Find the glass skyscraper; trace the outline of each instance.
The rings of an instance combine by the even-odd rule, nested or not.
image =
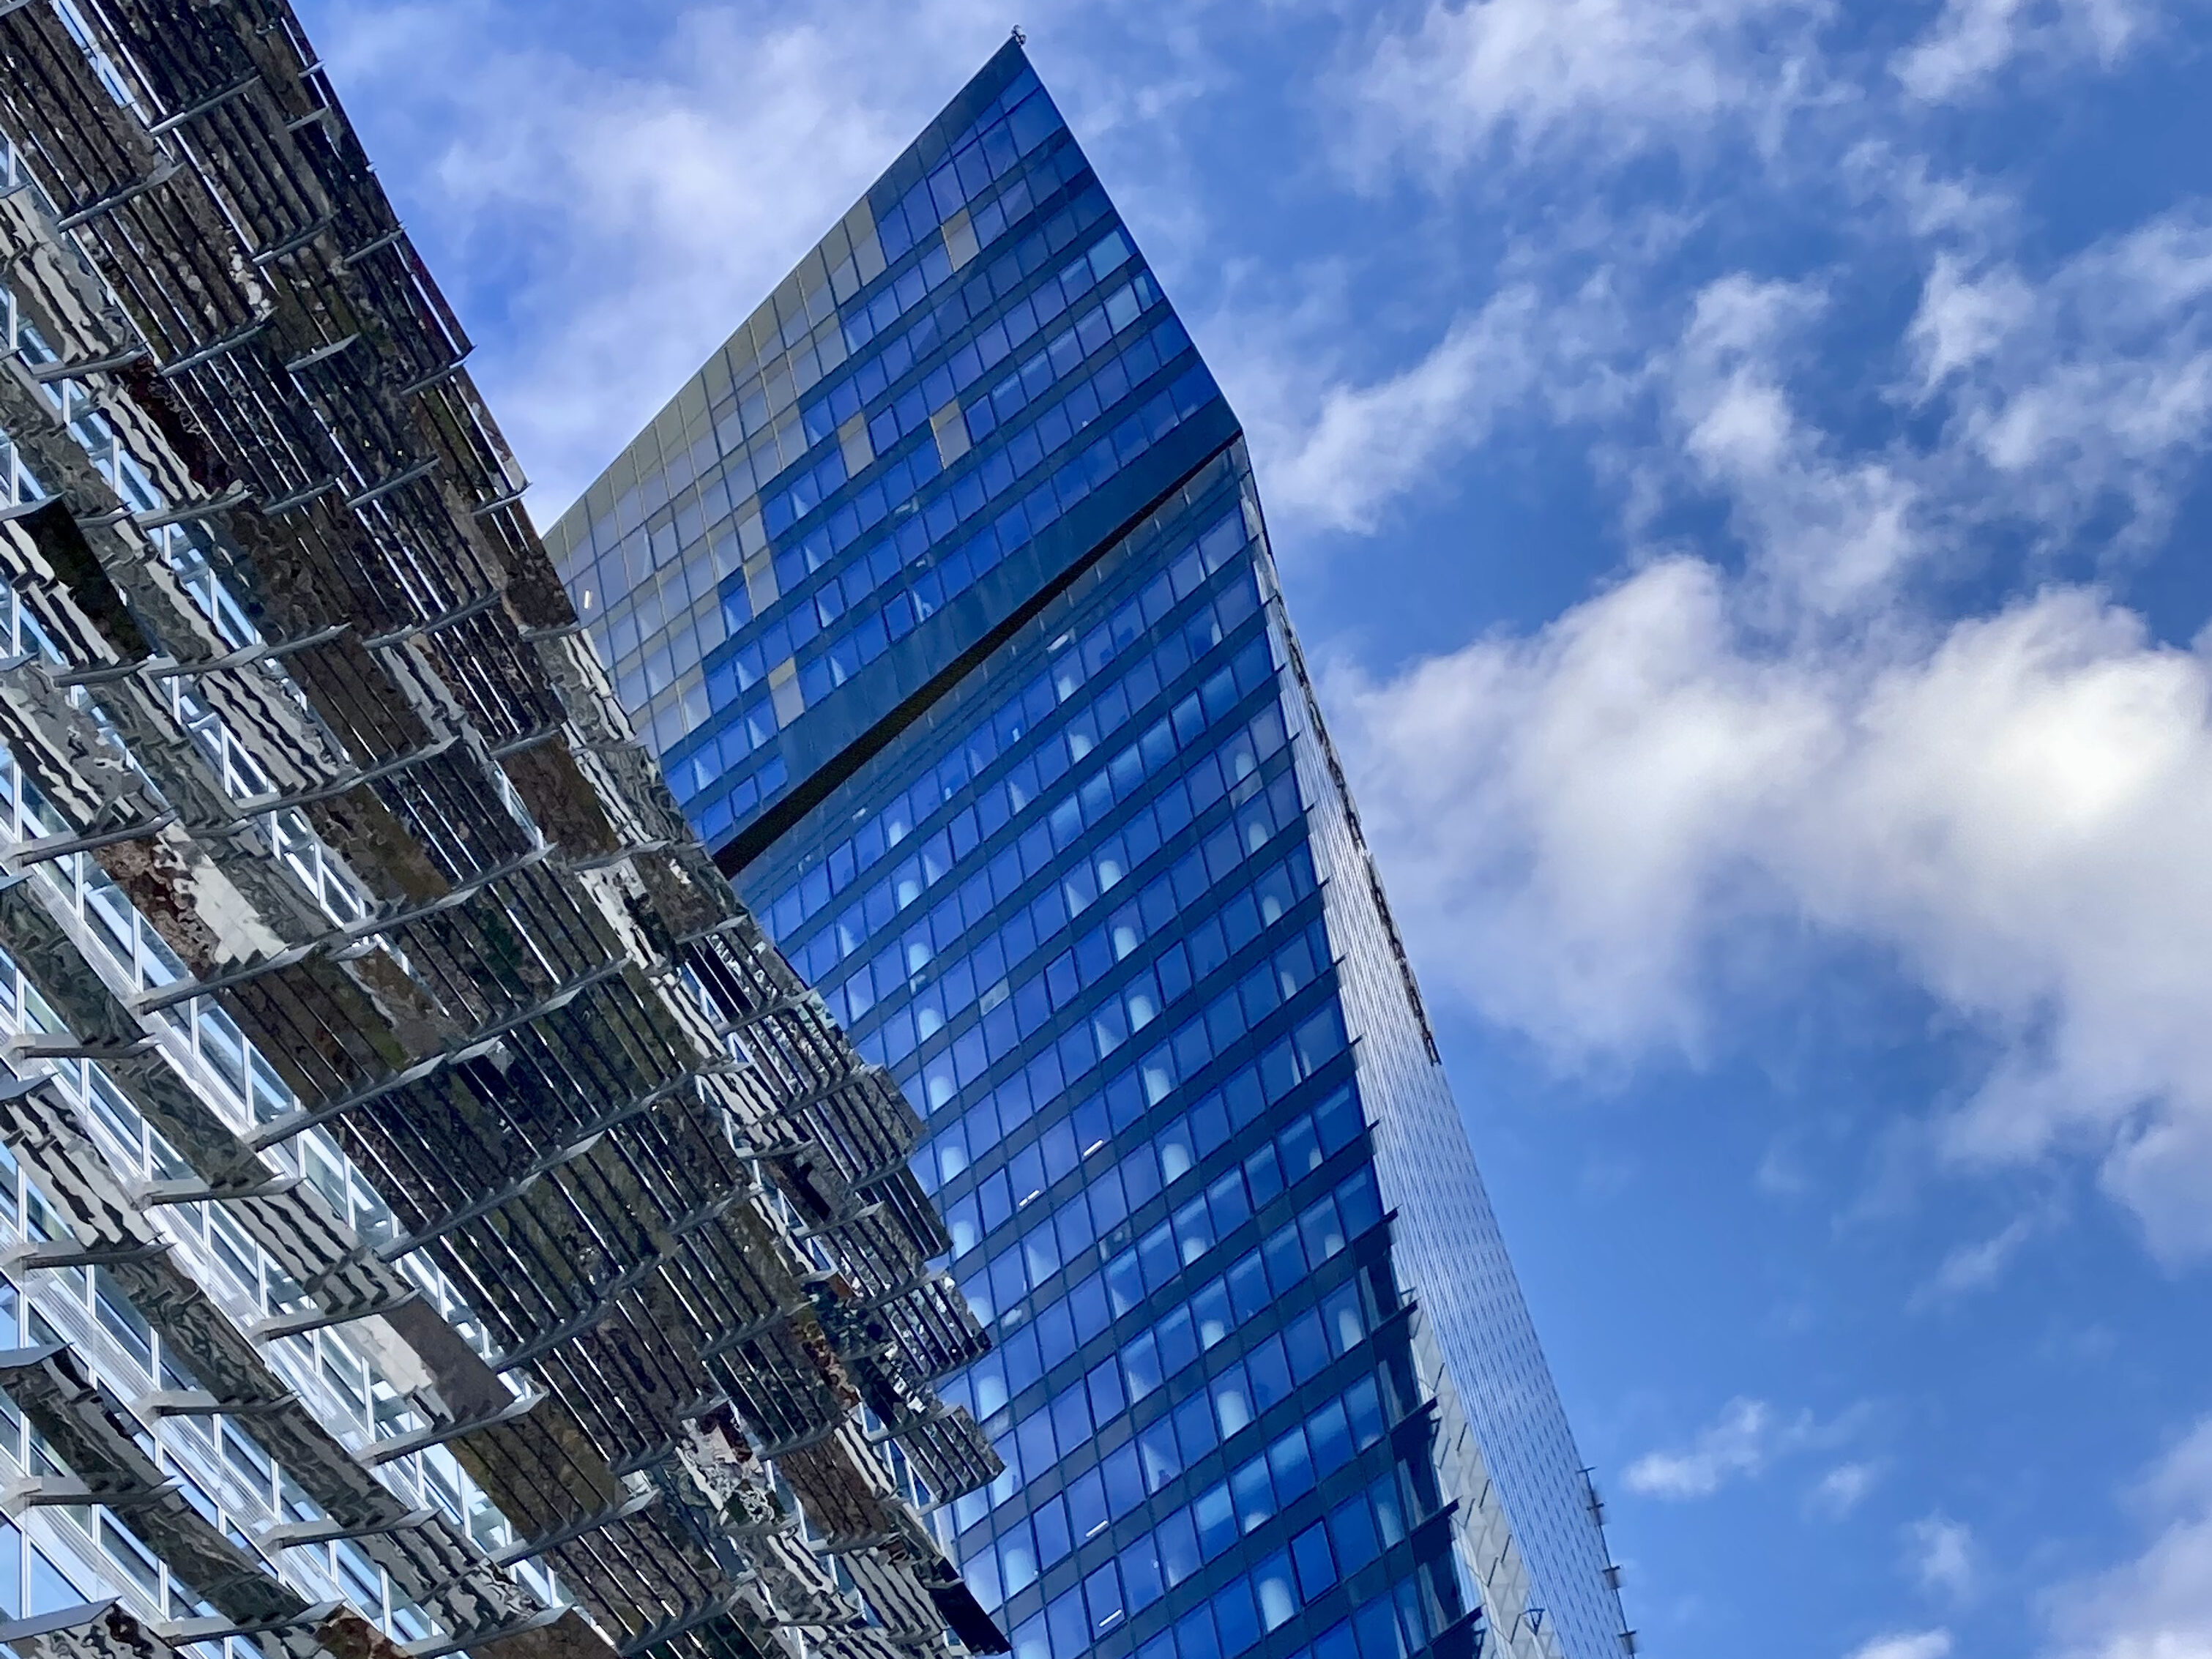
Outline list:
[[[1239,426],[1016,41],[1000,52],[557,525],[548,544],[625,702],[696,828],[830,1012],[927,1120],[915,1171],[947,1215],[956,1273],[996,1348],[949,1385],[1001,1451],[1005,1475],[937,1512],[946,1545],[1023,1659],[1279,1659],[1632,1653],[1590,1488],[1527,1316],[1282,605]]]

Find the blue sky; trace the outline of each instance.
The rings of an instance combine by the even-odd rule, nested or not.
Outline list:
[[[2206,1659],[2212,1643],[2212,746],[2206,447],[2212,440],[2212,13],[2152,0],[1964,0],[1851,10],[1797,0],[1189,0],[1174,8],[1062,0],[682,5],[658,0],[307,0],[301,7],[408,222],[479,343],[475,367],[552,514],[667,395],[1016,23],[1249,427],[1290,592],[1584,1453],[1597,1468],[1647,1652],[1711,1659]]]

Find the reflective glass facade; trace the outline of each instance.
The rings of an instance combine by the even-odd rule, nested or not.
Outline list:
[[[719,860],[863,1054],[893,1074],[929,1126],[915,1171],[947,1216],[955,1274],[997,1345],[948,1389],[993,1437],[1007,1473],[936,1514],[947,1544],[1024,1658],[1211,1659],[1620,1653],[1622,1622],[1589,1491],[1517,1290],[1285,617],[1238,426],[1017,46],[1002,52],[556,527],[549,543],[623,696]]]

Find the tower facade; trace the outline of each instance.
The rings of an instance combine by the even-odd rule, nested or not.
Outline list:
[[[913,1170],[946,1215],[952,1270],[995,1346],[946,1387],[993,1439],[1004,1474],[935,1511],[939,1536],[1024,1659],[1136,1654],[1146,1659],[1402,1659],[1419,1651],[1599,1659],[1628,1648],[1596,1509],[1510,1269],[1282,603],[1239,425],[1016,42],[988,65],[548,535],[549,547],[624,702],[716,859],[862,1054],[890,1073],[927,1125]]]

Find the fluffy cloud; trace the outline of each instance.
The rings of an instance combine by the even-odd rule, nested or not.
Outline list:
[[[1925,446],[1844,447],[1800,414],[1790,377],[1826,306],[1818,287],[1728,277],[1700,294],[1661,374],[1662,433],[1644,487],[1720,504],[1742,562],[1657,550],[1615,584],[1526,637],[1486,637],[1381,679],[1340,670],[1328,682],[1369,822],[1428,975],[1486,1016],[1528,1032],[1571,1064],[1668,1047],[1701,1057],[1718,1006],[1777,983],[1826,948],[1869,949],[1991,1042],[2000,1057],[1940,1137],[1953,1158],[1993,1164],[2083,1150],[2167,1256],[2212,1251],[2212,1216],[2197,1197],[2212,1172],[2212,878],[2198,852],[2212,831],[2212,654],[2152,640],[2141,619],[2091,586],[2047,584],[1985,613],[1940,620],[1914,596],[1986,562],[2007,527],[2073,538],[2100,507],[2125,527],[2162,522],[2207,434],[2212,322],[2200,229],[2172,218],[2082,254],[2033,284],[2021,278],[1970,307],[1939,263],[1902,354],[1941,432]],[[1956,1264],[1960,1289],[2019,1243]]]
[[[1877,114],[1893,124],[1908,123],[1923,108],[1978,98],[2006,72],[2030,67],[2047,80],[2061,71],[2113,69],[2160,32],[2157,0],[1948,0],[1923,33],[1881,66],[1832,47],[1825,37],[1839,10],[1826,0],[1696,0],[1655,9],[1621,0],[1428,0],[1413,23],[1386,32],[1352,78],[1362,127],[1358,157],[1366,167],[1399,155],[1439,175],[1474,163],[1555,161],[1566,154],[1616,162],[1658,149],[1700,157],[1725,137],[1746,143],[1770,161],[1780,159],[1800,115],[1840,110],[1848,122]]]
[[[1743,981],[1762,934],[1803,929],[1880,946],[1920,986],[2000,1040],[2005,1058],[1948,1132],[1952,1151],[1978,1159],[2030,1158],[2059,1146],[2087,1146],[2160,1247],[2177,1255],[2212,1248],[2201,1182],[2212,1173],[2212,964],[2191,942],[2212,936],[2212,881],[2198,853],[2212,824],[2212,660],[2148,640],[2139,620],[2084,588],[2051,588],[1889,658],[1857,643],[1778,653],[1747,624],[1730,581],[1711,563],[1678,557],[1653,564],[1526,640],[1484,640],[1383,683],[1339,678],[1334,698],[1350,721],[1364,806],[1428,970],[1487,1015],[1528,1030],[1570,1057],[1669,1043],[1702,1053],[1716,985]]]
[[[1948,1253],[1926,1283],[1916,1291],[1909,1304],[1915,1310],[1956,1300],[1996,1284],[2039,1228],[2034,1217],[2015,1217],[1990,1237],[1958,1246]]]
[[[621,24],[580,15],[551,30],[504,0],[391,4],[325,0],[303,9],[335,76],[358,109],[403,208],[485,339],[476,369],[540,486],[532,507],[557,512],[722,340],[1006,36],[1001,13],[969,0],[854,0],[836,9],[772,9],[745,0],[651,9]],[[1082,15],[1083,0],[1032,7],[1033,24]],[[1099,118],[1151,119],[1158,109],[1139,107]]]
[[[1826,1438],[1833,1432],[1818,1427],[1808,1412],[1783,1417],[1766,1401],[1740,1397],[1728,1403],[1714,1423],[1701,1431],[1686,1449],[1649,1452],[1630,1465],[1624,1478],[1630,1491],[1671,1501],[1708,1498],[1735,1480],[1757,1477],[1777,1458]]]
[[[1928,1516],[1910,1524],[1905,1530],[1907,1563],[1923,1590],[1961,1602],[1972,1597],[1978,1584],[1977,1548],[1971,1528],[1940,1514]]]
[[[2131,539],[2138,543],[2162,532],[2212,427],[2212,216],[2195,206],[2159,216],[2129,233],[2089,247],[2035,283],[2007,259],[1947,252],[1936,260],[1909,331],[1916,401],[1948,411],[1943,455],[1961,471],[1957,488],[1965,495],[1970,469],[2045,537],[2063,539],[2117,505],[2126,512]]]
[[[1953,1650],[1953,1641],[1948,1631],[1938,1629],[1917,1632],[1893,1634],[1879,1638],[1854,1650],[1849,1659],[1948,1659]]]
[[[1723,123],[1758,130],[1770,126],[1808,94],[1817,60],[1814,38],[1829,8],[1815,0],[1696,0],[1657,8],[1620,0],[1477,0],[1452,6],[1438,0],[1410,30],[1387,35],[1358,77],[1358,98],[1376,125],[1370,144],[1407,147],[1428,165],[1452,167],[1503,152],[1524,158],[1566,143],[1620,155],[1656,144],[1673,145]]]
[[[2136,1559],[2091,1579],[2060,1587],[2051,1599],[2054,1659],[2206,1659],[2212,1655],[2212,1418],[2201,1422],[2158,1462],[2136,1493],[2137,1505],[2153,1530],[2148,1544]]]
[[[1923,549],[1916,528],[1920,489],[1890,456],[1846,457],[1802,421],[1791,403],[1780,360],[1824,307],[1825,296],[1814,287],[1730,276],[1709,285],[1697,295],[1671,374],[1672,443],[1703,485],[1730,502],[1734,529],[1767,580],[1780,586],[1768,599],[1810,615],[1856,614],[1869,599],[1887,594]]]
[[[1883,1472],[1879,1464],[1864,1462],[1849,1462],[1826,1471],[1810,1493],[1808,1502],[1813,1509],[1832,1518],[1840,1519],[1853,1512],[1879,1482]]]
[[[1540,305],[1533,291],[1516,288],[1496,295],[1479,313],[1460,319],[1419,362],[1396,376],[1367,386],[1337,385],[1328,389],[1317,413],[1292,450],[1271,468],[1272,497],[1287,511],[1334,529],[1371,530],[1378,504],[1398,497],[1429,473],[1446,447],[1470,448],[1483,441],[1501,409],[1529,395],[1537,383],[1540,361],[1529,331]]]
[[[1310,527],[1353,532],[1372,531],[1386,508],[1427,483],[1441,467],[1479,447],[1505,421],[1534,415],[1557,421],[1584,418],[1621,403],[1620,316],[1602,275],[1567,295],[1546,295],[1534,283],[1509,283],[1477,311],[1461,317],[1412,367],[1368,384],[1324,382],[1255,364],[1277,395],[1254,399],[1253,442],[1267,473],[1269,504],[1300,532]],[[1308,408],[1285,411],[1279,400],[1304,394]]]
[[[1949,0],[1927,33],[1899,55],[1892,67],[1910,95],[1930,102],[1950,102],[1978,94],[2002,72],[2023,58],[2042,64],[2090,62],[2110,69],[2154,27],[2154,8],[2135,0]]]

